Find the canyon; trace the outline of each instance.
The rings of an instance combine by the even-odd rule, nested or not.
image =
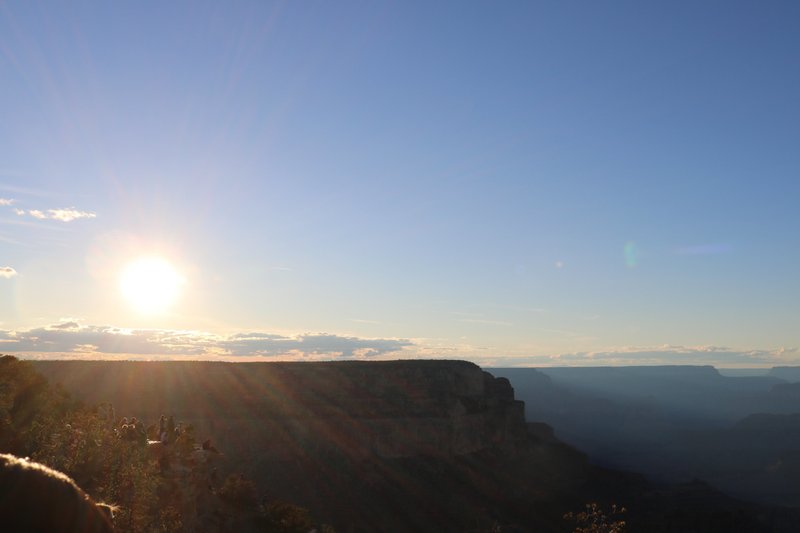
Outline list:
[[[333,524],[337,531],[487,531],[501,527],[503,531],[562,531],[566,527],[562,515],[595,500],[605,507],[615,502],[631,509],[625,517],[633,530],[664,531],[791,531],[797,517],[794,511],[739,502],[700,482],[656,487],[637,474],[593,465],[582,452],[558,439],[551,425],[525,418],[525,404],[517,398],[511,382],[466,361],[417,360],[369,362],[247,363],[158,361],[31,361],[37,371],[87,405],[113,404],[116,419],[135,416],[151,425],[163,414],[193,428],[199,441],[209,439],[222,454],[219,476],[239,473],[255,481],[264,500],[286,500],[310,509],[321,523]],[[537,385],[523,381],[526,391],[540,390],[542,398],[526,393],[527,401],[552,400],[548,378],[530,373],[542,382]],[[530,405],[529,414],[547,406]]]

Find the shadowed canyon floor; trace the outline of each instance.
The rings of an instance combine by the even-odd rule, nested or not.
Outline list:
[[[790,381],[800,375],[791,367],[777,368],[759,375],[726,376],[709,366],[667,366],[663,367],[528,368],[491,370],[495,375],[507,377],[514,383],[517,397],[525,401],[527,420],[543,421],[553,426],[558,436],[587,453],[593,462],[610,467],[638,471],[655,480],[672,483],[683,483],[700,478],[731,495],[744,499],[779,505],[800,506],[800,424],[796,413],[800,413],[800,384]]]

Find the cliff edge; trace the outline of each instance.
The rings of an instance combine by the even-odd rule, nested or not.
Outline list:
[[[242,447],[287,459],[311,447],[358,456],[375,456],[388,458],[465,455],[490,448],[515,449],[526,437],[523,402],[514,399],[514,392],[507,378],[496,378],[468,361],[417,361],[296,363],[152,362],[35,361],[33,366],[52,382],[59,383],[75,397],[88,403],[111,402],[119,416],[133,416],[156,421],[161,414],[174,415],[177,421],[194,424],[200,434],[214,434],[220,443],[234,453]]]

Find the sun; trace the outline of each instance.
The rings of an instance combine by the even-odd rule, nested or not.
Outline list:
[[[132,307],[141,314],[152,315],[164,314],[175,301],[185,280],[169,262],[159,257],[143,257],[129,264],[122,272],[120,280],[120,289],[123,296]]]

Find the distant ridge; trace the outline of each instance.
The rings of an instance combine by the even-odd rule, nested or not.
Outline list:
[[[781,379],[792,382],[800,382],[800,366],[776,366],[771,369],[768,374],[769,376]]]

